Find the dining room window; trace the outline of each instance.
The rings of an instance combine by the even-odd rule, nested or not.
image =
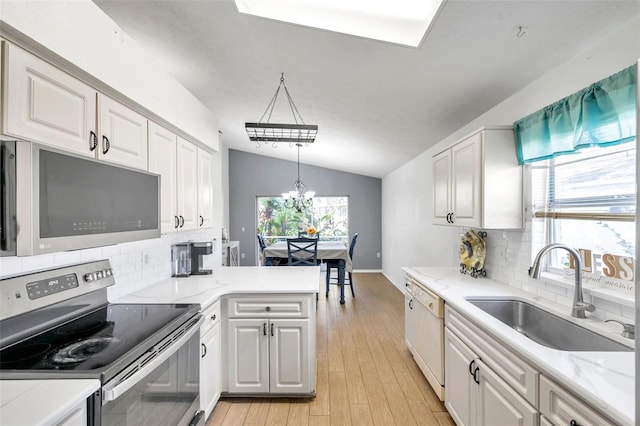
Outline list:
[[[287,207],[285,200],[281,197],[257,196],[257,232],[263,235],[267,245],[280,240],[298,236],[298,232],[313,226],[320,234],[320,240],[327,240],[338,241],[348,244],[349,228],[348,224],[349,196],[313,197],[313,205],[302,212],[298,212],[295,208]]]

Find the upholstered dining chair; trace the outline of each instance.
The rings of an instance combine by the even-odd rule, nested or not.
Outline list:
[[[317,249],[318,239],[314,238],[291,238],[287,240],[288,260],[288,266],[313,266],[317,265]]]
[[[339,285],[339,281],[338,278],[332,278],[331,273],[332,269],[336,269],[336,273],[339,267],[338,260],[326,260],[326,296],[328,296],[331,283],[332,284]],[[349,256],[352,261],[353,259],[354,250],[358,237],[358,233],[355,233],[352,238],[350,243],[349,250]],[[351,289],[352,296],[355,297],[355,294],[353,285],[352,272],[348,272],[348,279],[345,274],[345,281],[344,286],[349,285]]]

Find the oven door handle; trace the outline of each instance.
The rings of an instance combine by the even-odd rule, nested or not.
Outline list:
[[[136,372],[122,381],[111,386],[108,382],[103,388],[103,401],[113,401],[119,397],[134,386],[148,374],[159,366],[173,355],[192,337],[199,331],[203,318],[201,317],[196,324],[191,327],[188,331],[172,344],[170,348],[164,351]]]

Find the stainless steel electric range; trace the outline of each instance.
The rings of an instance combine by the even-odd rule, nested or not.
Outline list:
[[[0,279],[0,379],[60,379],[93,378],[101,380],[101,387],[87,402],[89,425],[199,425],[204,423],[199,397],[200,325],[199,305],[177,304],[139,305],[107,303],[107,287],[116,284],[109,261],[103,260]]]

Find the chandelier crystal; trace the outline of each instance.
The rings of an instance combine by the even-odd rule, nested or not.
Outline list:
[[[299,141],[296,145],[298,150],[297,171],[297,179],[293,185],[293,190],[282,193],[282,197],[285,201],[286,208],[294,208],[301,213],[306,209],[313,205],[313,198],[315,195],[315,191],[305,191],[305,186],[300,177],[300,148],[302,145]]]

